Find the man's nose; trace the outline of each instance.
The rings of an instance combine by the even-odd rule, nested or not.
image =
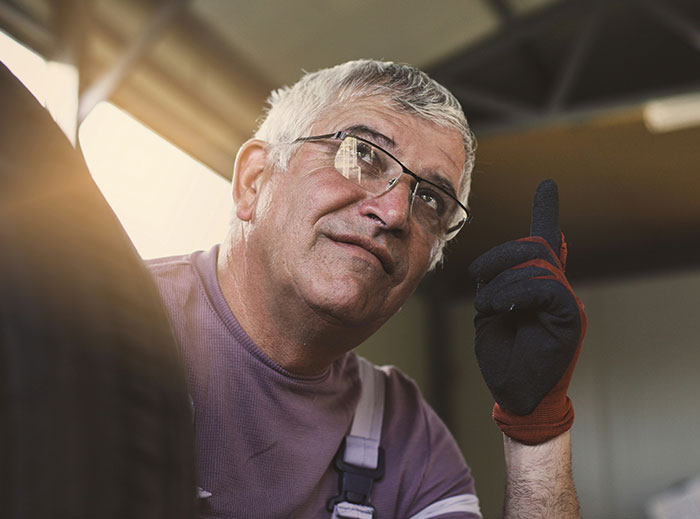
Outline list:
[[[401,175],[387,191],[367,198],[361,203],[361,211],[363,215],[380,220],[384,225],[385,229],[390,230],[405,230],[409,226],[412,206],[413,190],[412,179],[406,175]]]

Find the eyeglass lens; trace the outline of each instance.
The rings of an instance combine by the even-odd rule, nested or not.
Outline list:
[[[345,135],[337,151],[334,164],[337,171],[349,180],[374,194],[382,194],[396,185],[404,169],[396,160],[381,149],[369,143],[352,136]],[[425,228],[436,235],[448,239],[461,228],[462,223],[466,220],[467,214],[454,198],[440,188],[424,181],[418,181],[411,177],[412,213],[415,219]]]

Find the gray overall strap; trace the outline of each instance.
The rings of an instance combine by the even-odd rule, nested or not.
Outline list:
[[[384,464],[383,449],[379,447],[384,409],[385,377],[384,373],[362,357],[358,357],[361,393],[355,412],[350,432],[345,438],[335,460],[336,467],[340,472],[340,495],[329,501],[329,509],[332,513],[331,519],[373,519],[375,510],[370,504],[372,486],[374,482],[382,477],[384,472]]]

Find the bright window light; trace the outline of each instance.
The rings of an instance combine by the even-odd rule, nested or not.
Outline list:
[[[147,258],[186,253],[199,249],[206,249],[223,239],[226,234],[231,206],[230,183],[159,136],[122,111],[108,103],[99,103],[79,128],[79,138],[86,161],[93,177],[114,210],[142,257]]]
[[[46,64],[44,59],[29,49],[25,47],[0,30],[0,59],[5,65],[27,88],[37,99],[43,105],[45,105],[46,96],[45,92],[46,82]]]
[[[89,115],[79,129],[81,147],[94,180],[113,209],[142,257],[149,258],[187,253],[199,249],[206,249],[223,239],[227,229],[231,206],[230,183],[165,140],[127,114],[108,103],[100,103]],[[44,59],[0,31],[0,59],[24,84],[43,105],[52,104],[52,110],[76,112],[75,99],[62,97],[62,93],[72,89],[71,84],[76,79],[56,64],[48,65]],[[56,81],[57,76],[66,77],[66,81]]]
[[[647,127],[652,133],[659,133],[675,131],[700,125],[700,93],[692,93],[683,95],[651,101],[644,106],[644,120]]]
[[[63,63],[48,61],[46,65],[46,83],[52,86],[45,91],[46,98],[44,103],[56,122],[66,135],[74,146],[77,128],[79,75],[75,66]]]

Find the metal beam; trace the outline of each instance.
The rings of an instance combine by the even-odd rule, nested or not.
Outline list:
[[[240,56],[230,49],[221,38],[189,11],[176,18],[173,30],[173,48],[187,47],[195,54],[218,84],[231,84],[237,97],[246,102],[240,106],[240,112],[219,105],[219,101],[210,97],[197,88],[193,88],[189,73],[184,74],[159,60],[152,54],[146,54],[139,63],[139,69],[148,83],[160,85],[168,90],[168,97],[173,95],[181,100],[182,110],[164,107],[162,100],[150,89],[144,89],[138,84],[123,82],[109,98],[116,105],[130,113],[181,149],[199,160],[224,177],[230,179],[236,149],[254,132],[256,119],[268,93],[273,85],[266,83],[258,71]],[[124,35],[106,20],[96,17],[92,20],[94,31],[110,49],[123,49],[129,44]],[[213,127],[230,134],[223,143],[218,132],[211,133]],[[99,69],[103,63],[92,62],[91,69]],[[192,59],[188,53],[186,60]]]
[[[510,23],[514,18],[512,10],[510,6],[505,0],[488,0],[488,4],[492,7],[493,11],[500,17],[503,23]]]
[[[567,56],[559,70],[546,106],[546,112],[553,113],[561,110],[583,67],[584,62],[599,32],[603,17],[609,10],[602,4],[598,2],[584,21]]]
[[[108,99],[126,77],[134,66],[147,54],[159,38],[171,25],[177,15],[181,13],[188,4],[188,0],[170,0],[161,7],[153,16],[139,36],[126,50],[111,69],[98,79],[84,91],[80,98],[79,113],[79,120],[83,121],[94,107],[100,102]]]
[[[44,57],[55,46],[55,42],[53,34],[49,28],[36,21],[31,15],[19,7],[12,3],[0,0],[0,28],[27,47],[31,48]]]
[[[430,73],[439,80],[447,82],[468,68],[475,67],[518,44],[523,40],[558,24],[561,20],[587,12],[590,6],[588,2],[580,0],[564,0],[553,6],[542,10],[532,15],[517,18],[482,43],[469,49],[460,57],[452,58],[447,63],[431,68]]]
[[[691,47],[700,52],[700,27],[675,10],[666,3],[663,3],[657,0],[643,0],[641,6],[651,13],[654,20],[665,25],[675,32],[689,43]]]
[[[85,12],[86,6],[84,0],[66,0],[51,4],[51,21],[55,44],[54,48],[45,57],[47,61],[46,79],[53,87],[47,91],[45,102],[47,109],[71,142],[75,147],[77,141],[78,119],[78,104],[82,64],[84,56],[85,28]]]
[[[452,93],[464,104],[477,106],[481,109],[486,109],[493,113],[506,116],[508,118],[531,118],[537,115],[536,110],[530,107],[493,94],[485,91],[461,85],[452,87],[451,88]],[[470,111],[465,108],[465,111]]]
[[[495,135],[510,132],[521,131],[546,125],[563,124],[585,121],[614,111],[623,110],[640,109],[641,104],[651,99],[663,98],[686,94],[695,94],[700,92],[700,83],[690,83],[674,88],[650,90],[614,99],[609,99],[573,107],[569,106],[566,110],[551,113],[543,112],[525,117],[515,117],[506,121],[486,122],[480,124],[476,121],[471,122],[472,129],[480,136]]]

